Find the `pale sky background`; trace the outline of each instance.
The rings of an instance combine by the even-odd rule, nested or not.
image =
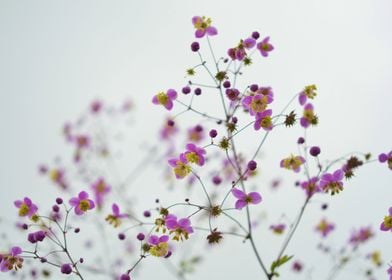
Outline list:
[[[372,152],[376,155],[391,150],[392,58],[392,2],[385,0],[355,0],[239,1],[150,1],[0,1],[0,216],[12,220],[16,217],[13,201],[27,195],[38,201],[52,200],[42,195],[55,196],[56,192],[37,174],[37,164],[51,161],[55,155],[64,154],[65,145],[60,134],[61,125],[67,120],[73,120],[95,97],[117,104],[129,95],[136,105],[135,120],[135,145],[154,136],[165,115],[163,111],[152,106],[151,97],[158,91],[170,88],[180,89],[186,82],[184,70],[199,61],[189,50],[190,43],[194,40],[191,19],[193,15],[205,15],[211,17],[220,34],[211,40],[218,55],[224,55],[227,49],[256,29],[264,36],[270,36],[275,49],[268,59],[254,59],[254,66],[243,76],[243,85],[254,82],[270,85],[274,88],[277,110],[281,107],[296,93],[306,85],[316,83],[319,89],[315,107],[320,118],[320,126],[310,132],[312,142],[321,145],[325,158],[333,158],[351,151]],[[331,201],[328,217],[334,217],[340,231],[335,233],[334,240],[338,245],[344,242],[353,226],[370,225],[377,229],[392,202],[392,174],[385,165],[373,164],[363,168],[342,194]],[[211,254],[191,279],[263,279],[254,274],[260,273],[248,244],[234,241]],[[268,156],[279,158],[294,152],[292,143],[287,145],[287,136],[296,139],[297,133],[284,132],[276,134],[266,146]],[[318,220],[321,213],[317,210],[317,214],[309,213],[289,250],[293,252],[305,250],[309,259],[311,250],[305,249],[308,239],[301,238],[301,230],[310,229]],[[377,231],[377,239],[368,250],[384,247],[383,255],[385,262],[392,261],[392,235]],[[147,270],[136,279],[151,279],[168,272],[154,260],[145,263]],[[292,199],[302,197],[295,196],[280,197],[280,203],[295,212],[299,204],[289,205]],[[312,274],[315,280],[323,273],[324,263],[319,263],[319,271]],[[337,279],[347,279],[356,273],[354,268],[350,275],[342,273]],[[385,266],[377,279],[386,279]],[[260,237],[256,242],[260,244],[271,243]],[[145,190],[153,197],[156,190]],[[266,247],[266,256],[274,250]],[[6,275],[0,274],[0,279],[8,279]],[[317,254],[313,259],[323,261]],[[9,230],[1,224],[1,231]]]

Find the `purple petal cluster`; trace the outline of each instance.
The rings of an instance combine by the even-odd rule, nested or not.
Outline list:
[[[69,204],[73,207],[74,207],[74,211],[76,215],[80,215],[84,214],[87,210],[90,210],[94,208],[95,206],[95,204],[93,200],[89,199],[89,196],[87,192],[83,191],[81,191],[78,195],[77,197],[74,197],[69,200]]]
[[[244,192],[236,188],[233,188],[231,191],[232,195],[237,198],[237,200],[235,204],[235,208],[239,210],[240,210],[249,204],[258,204],[262,201],[262,197],[261,196],[258,192],[251,192],[247,194]]]

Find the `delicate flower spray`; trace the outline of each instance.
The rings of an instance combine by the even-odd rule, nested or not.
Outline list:
[[[354,176],[359,168],[374,161],[370,154],[352,153],[334,160],[323,160],[325,147],[310,145],[309,131],[320,123],[315,104],[318,93],[316,84],[307,85],[295,95],[282,110],[274,107],[274,100],[282,96],[269,85],[256,81],[248,81],[246,86],[240,85],[241,74],[256,61],[273,57],[275,48],[273,38],[256,31],[234,42],[221,57],[214,54],[213,43],[219,32],[211,18],[196,15],[191,19],[195,40],[190,45],[190,51],[201,61],[186,70],[188,81],[181,89],[156,90],[149,101],[166,112],[176,112],[167,117],[159,133],[159,144],[146,150],[146,156],[125,176],[119,176],[114,164],[116,152],[112,149],[110,140],[102,130],[102,123],[106,117],[111,129],[115,120],[131,111],[133,102],[127,101],[119,107],[114,108],[100,100],[93,101],[88,110],[78,121],[64,126],[65,140],[74,147],[73,173],[61,165],[50,169],[44,165],[40,166],[40,175],[48,174],[52,181],[62,192],[49,208],[39,207],[28,196],[14,202],[20,220],[18,226],[26,237],[26,244],[3,249],[0,254],[0,270],[20,278],[27,277],[25,266],[36,260],[55,274],[56,279],[72,275],[79,279],[92,279],[99,274],[111,279],[128,280],[142,278],[144,262],[148,259],[155,259],[166,263],[175,278],[183,280],[191,274],[203,259],[208,259],[208,251],[219,245],[230,246],[236,239],[249,245],[249,249],[260,269],[251,273],[257,278],[270,280],[278,278],[291,279],[310,270],[313,264],[300,252],[292,252],[289,245],[295,242],[298,229],[308,210],[322,201],[320,211],[327,211],[329,202],[350,188],[348,180]],[[271,198],[264,183],[258,176],[263,176],[265,166],[260,155],[270,135],[295,126],[303,132],[296,142],[298,149],[293,151],[285,147],[273,164],[297,180],[295,184],[304,194],[303,202],[296,214],[282,212],[281,219],[273,220],[254,214],[264,212]],[[371,274],[384,264],[378,250],[364,255],[361,250],[377,234],[370,225],[353,230],[340,251],[327,245],[340,229],[331,218],[323,216],[306,230],[321,240],[317,248],[324,254],[334,256],[327,279],[332,279],[351,262],[360,257],[377,265],[364,273],[364,279],[373,279]],[[173,191],[183,191],[187,194],[183,201],[157,198],[154,205],[144,205],[142,211],[136,207],[137,195],[143,196],[144,185],[137,191],[131,188],[138,177],[156,176],[162,173]],[[388,208],[388,214],[379,220],[379,233],[391,234],[392,230],[392,208]],[[93,236],[98,239],[104,253],[99,260],[77,255],[94,249]],[[268,245],[268,238],[281,239],[281,245],[272,249],[274,256],[264,255],[263,246]],[[83,234],[87,234],[86,250],[76,251],[70,243]],[[203,97],[221,110],[207,112],[194,101]],[[179,125],[183,114],[192,114],[194,123],[184,129]],[[247,148],[244,152],[237,139],[244,132],[254,134],[246,142]],[[391,167],[391,152],[379,154],[378,161]],[[28,273],[37,279],[42,279],[35,268]],[[392,280],[392,267],[384,266],[386,272]],[[281,268],[290,262],[291,271]],[[145,174],[152,165],[155,173]],[[208,80],[200,79],[199,73],[204,73]],[[158,195],[163,186],[154,186]],[[206,53],[213,59],[209,62],[205,57]],[[264,229],[264,235],[259,233],[258,229]]]

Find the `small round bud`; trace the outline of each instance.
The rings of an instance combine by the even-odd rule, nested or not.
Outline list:
[[[315,157],[317,157],[320,153],[321,151],[319,147],[317,146],[312,146],[314,147],[311,147],[309,152],[311,153],[309,154]]]
[[[28,225],[27,224],[23,224],[22,227],[25,231],[26,230],[28,229]]]
[[[201,88],[195,88],[194,91],[195,95],[199,96],[199,94],[200,96],[202,92]]]
[[[123,274],[120,276],[120,280],[131,280],[130,276],[127,274]]]
[[[159,203],[159,199],[155,199],[155,203]]]
[[[251,35],[253,39],[257,40],[260,36],[259,32],[255,31],[251,33],[253,34]]]
[[[118,237],[120,240],[124,240],[126,236],[125,235],[124,233],[120,233],[119,235],[118,233]]]
[[[139,241],[143,241],[145,239],[145,235],[143,233],[139,233],[138,235],[137,233],[137,238]]]
[[[80,228],[75,228],[74,231],[75,233],[79,233],[80,232]]]
[[[53,211],[57,213],[57,211],[58,213],[60,209],[58,205],[53,205],[52,208]]]
[[[222,179],[217,175],[212,178],[212,182],[216,185],[219,185],[222,181]]]
[[[151,217],[151,212],[147,210],[143,212],[143,216],[147,218],[150,217]]]
[[[167,123],[168,126],[174,126],[175,124],[176,123],[172,120],[168,120]]]
[[[231,84],[230,81],[227,80],[223,82],[223,87],[226,88],[230,88]]]
[[[46,263],[47,261],[48,260],[44,257],[41,257],[40,259],[41,263]]]
[[[304,144],[305,143],[305,139],[303,137],[299,137],[297,141],[298,144]]]
[[[72,268],[70,264],[65,264],[61,265],[61,273],[66,274],[71,274],[72,272]]]
[[[182,88],[182,93],[185,94],[189,94],[191,92],[191,88],[188,86],[186,86]]]
[[[323,203],[321,207],[322,210],[326,210],[328,208],[328,204],[324,203]]]
[[[203,127],[201,125],[197,125],[195,128],[196,131],[199,132],[203,131]]]
[[[248,162],[248,166],[247,164],[249,170],[254,171],[257,167],[257,162],[253,160],[252,160]]]
[[[200,48],[200,47],[199,43],[195,41],[195,43],[194,41],[191,45],[191,49],[193,52],[197,52]]]
[[[83,257],[82,259],[81,257],[79,260],[80,263],[83,263],[84,261]]]
[[[188,203],[190,200],[189,198],[186,198],[185,201],[186,202]]]
[[[258,89],[258,85],[257,84],[253,84],[250,86],[250,90],[253,92],[256,92]]]
[[[61,204],[63,203],[63,199],[59,197],[57,198],[56,199],[56,203],[60,205]]]
[[[210,130],[209,135],[211,138],[215,138],[218,134],[216,130],[215,129],[211,129],[213,130]]]
[[[238,121],[238,118],[234,116],[233,118],[232,116],[232,121],[235,125]]]

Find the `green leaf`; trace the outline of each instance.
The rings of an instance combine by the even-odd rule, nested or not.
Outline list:
[[[276,274],[275,269],[281,266],[293,258],[293,256],[289,256],[285,255],[279,259],[275,261],[271,264],[271,273]]]

